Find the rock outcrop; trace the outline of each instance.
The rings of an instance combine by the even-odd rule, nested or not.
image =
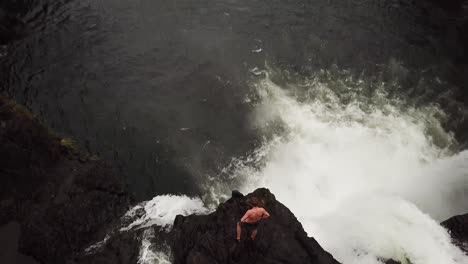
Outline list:
[[[465,252],[468,253],[468,214],[462,214],[464,215],[460,215],[452,217],[445,221],[441,223],[441,225],[448,229],[450,234],[454,241],[456,245],[460,248]]]
[[[268,263],[297,264],[339,264],[336,260],[318,244],[314,238],[308,237],[302,226],[290,210],[278,201],[268,189],[261,188],[245,196],[234,190],[232,197],[225,202],[220,204],[215,211],[207,215],[191,215],[187,216],[177,215],[172,230],[168,232],[155,225],[145,230],[140,229],[114,233],[104,245],[91,254],[83,255],[75,259],[73,263],[79,264],[98,263],[108,264],[115,263],[136,263],[144,254],[144,246],[140,246],[145,239],[150,243],[147,249],[152,250],[149,263],[163,261],[157,252],[164,252],[166,257],[170,256],[171,263],[176,264],[264,264]],[[239,220],[248,209],[248,203],[255,197],[272,216],[261,221],[258,227],[258,234],[255,240],[251,240],[245,230],[239,243],[236,239],[236,225]]]
[[[128,209],[132,200],[120,178],[116,176],[111,166],[98,158],[79,151],[70,139],[58,137],[43,125],[26,109],[7,99],[0,97],[0,180],[0,226],[13,223],[20,226],[18,250],[25,255],[31,256],[40,263],[64,263],[91,243],[104,238],[110,225]],[[6,242],[16,240],[3,237]]]
[[[339,263],[319,245],[315,239],[308,237],[301,224],[288,208],[275,199],[268,189],[261,188],[245,196],[237,192],[233,192],[233,196],[224,203],[220,204],[216,211],[208,215],[192,215],[187,217],[179,216],[175,219],[173,230],[174,240],[173,246],[174,264],[180,264],[185,263],[189,264],[204,263],[222,264],[233,263],[243,264],[258,263],[285,263],[298,264],[302,263],[331,264]],[[257,237],[254,241],[244,236],[239,243],[236,239],[236,223],[248,209],[247,201],[253,198],[259,199],[266,210],[270,213],[271,217],[263,220],[259,224]]]

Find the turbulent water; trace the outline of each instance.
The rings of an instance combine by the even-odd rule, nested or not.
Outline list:
[[[342,263],[377,263],[390,258],[406,263],[410,262],[415,264],[468,263],[468,258],[453,244],[447,232],[438,222],[456,214],[467,212],[465,192],[468,188],[468,151],[454,151],[455,141],[452,134],[444,130],[439,122],[445,115],[436,105],[415,106],[407,103],[404,98],[390,98],[383,82],[371,88],[365,79],[353,79],[351,75],[330,76],[329,72],[322,71],[314,76],[281,87],[270,79],[270,75],[275,73],[264,71],[253,85],[254,93],[245,100],[254,106],[249,122],[264,135],[264,144],[246,157],[236,158],[224,171],[225,182],[211,182],[203,187],[210,191],[210,195],[205,196],[206,204],[227,196],[230,189],[235,188],[247,193],[259,187],[267,187],[287,206],[296,214],[310,236],[316,238],[322,246]],[[167,203],[181,205],[170,211],[183,214],[196,213],[205,213],[209,211],[200,200],[174,196],[159,196],[145,204],[147,214],[129,226],[160,222],[160,226],[169,227],[168,216]]]
[[[448,233],[436,222],[468,210],[463,192],[468,188],[468,151],[454,153],[448,149],[453,142],[452,135],[442,129],[436,117],[442,113],[435,106],[415,107],[405,105],[401,100],[390,100],[386,95],[386,91],[379,88],[375,89],[370,97],[361,98],[356,89],[338,94],[331,83],[324,83],[317,79],[294,85],[286,90],[266,78],[256,85],[261,99],[257,105],[253,121],[266,134],[280,124],[282,132],[272,132],[273,136],[254,154],[261,163],[246,166],[240,162],[235,175],[248,181],[240,186],[244,192],[260,186],[266,186],[297,215],[309,235],[313,236],[342,263],[379,263],[379,259],[394,258],[404,262],[406,257],[413,263],[468,263],[468,259],[451,243]],[[367,80],[355,80],[362,88]],[[347,97],[347,102],[343,103],[343,97]]]
[[[2,48],[1,61],[0,92],[13,97],[39,114],[53,129],[75,137],[84,148],[113,161],[139,199],[148,199],[127,213],[130,218],[143,209],[146,213],[120,230],[144,229],[140,254],[140,263],[170,263],[171,254],[167,245],[150,245],[155,233],[145,227],[155,224],[169,230],[176,214],[208,213],[235,188],[247,193],[258,187],[267,187],[298,217],[308,233],[342,263],[379,263],[381,259],[391,258],[415,264],[468,263],[468,259],[451,242],[448,234],[438,223],[456,214],[468,212],[465,193],[468,189],[468,152],[464,150],[463,134],[455,135],[468,120],[463,101],[456,100],[457,89],[448,79],[453,69],[452,61],[464,50],[456,35],[456,19],[427,2],[314,0],[300,1],[202,0],[154,1],[102,0],[98,1],[68,1],[53,5],[46,1],[27,14],[29,32],[20,40]]]

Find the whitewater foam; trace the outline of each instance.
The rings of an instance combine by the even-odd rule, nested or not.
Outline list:
[[[202,200],[198,198],[193,198],[183,195],[161,195],[155,197],[151,200],[138,205],[129,210],[125,216],[132,218],[136,216],[138,210],[143,210],[141,216],[136,218],[135,220],[128,225],[121,228],[120,231],[127,231],[133,229],[139,229],[149,227],[155,225],[169,231],[172,226],[174,220],[177,215],[183,215],[185,216],[193,214],[205,214],[210,211],[204,204]]]
[[[240,189],[247,193],[258,187],[267,187],[287,206],[296,214],[310,236],[315,237],[323,247],[343,263],[361,263],[378,264],[383,259],[391,258],[402,261],[410,260],[412,264],[468,263],[468,260],[460,250],[452,244],[448,233],[437,222],[458,213],[466,213],[468,209],[462,198],[468,187],[468,152],[452,153],[449,149],[455,142],[451,134],[444,131],[437,117],[444,114],[434,106],[417,107],[405,105],[400,100],[390,99],[382,88],[376,87],[370,96],[362,96],[357,89],[345,89],[335,93],[331,84],[316,79],[283,88],[275,84],[266,74],[265,78],[256,83],[258,99],[252,123],[267,137],[265,144],[244,162],[235,161],[234,175],[239,179]],[[359,86],[364,80],[356,80],[355,86]]]
[[[93,244],[85,249],[85,254],[90,254],[94,253],[105,245],[115,235],[119,232],[127,232],[142,229],[143,231],[140,238],[141,242],[138,260],[139,264],[171,264],[171,251],[170,247],[157,239],[154,227],[159,227],[162,232],[169,232],[172,228],[174,220],[177,215],[181,215],[186,216],[194,214],[206,214],[214,210],[214,207],[207,207],[199,197],[190,197],[183,195],[161,195],[155,196],[152,200],[143,202],[130,209],[121,219],[123,225],[119,228],[108,233],[103,240]]]
[[[134,219],[131,223],[121,228],[119,232],[123,232],[131,230],[144,229],[142,235],[139,255],[138,260],[138,264],[171,264],[171,252],[170,247],[160,242],[155,244],[153,240],[157,240],[153,226],[157,226],[167,232],[171,230],[174,220],[177,215],[205,214],[209,213],[211,209],[205,207],[203,201],[197,197],[193,198],[183,195],[161,195],[155,197],[151,200],[142,203],[129,210],[124,217]]]
[[[171,264],[171,252],[169,246],[165,245],[154,245],[152,239],[156,238],[155,237],[154,229],[150,228],[143,231],[142,238],[142,242],[140,248],[138,260],[138,264]],[[157,250],[156,246],[159,247]]]

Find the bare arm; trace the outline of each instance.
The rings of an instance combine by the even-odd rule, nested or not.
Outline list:
[[[262,210],[264,211],[263,214],[262,218],[266,218],[270,217],[270,215],[266,210]]]
[[[250,212],[248,210],[241,219],[241,222],[245,222],[250,216]]]

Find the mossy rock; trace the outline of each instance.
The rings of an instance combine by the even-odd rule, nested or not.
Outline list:
[[[30,142],[39,146],[43,145],[48,147],[50,152],[60,152],[69,156],[80,155],[80,150],[75,140],[69,137],[60,137],[39,120],[40,119],[25,107],[13,101],[2,96],[0,96],[0,128],[6,130],[7,134],[11,135],[9,138],[15,142],[15,137],[12,136],[18,133],[19,140],[20,140],[24,146],[24,142]],[[34,133],[25,134],[23,131],[34,131]]]

